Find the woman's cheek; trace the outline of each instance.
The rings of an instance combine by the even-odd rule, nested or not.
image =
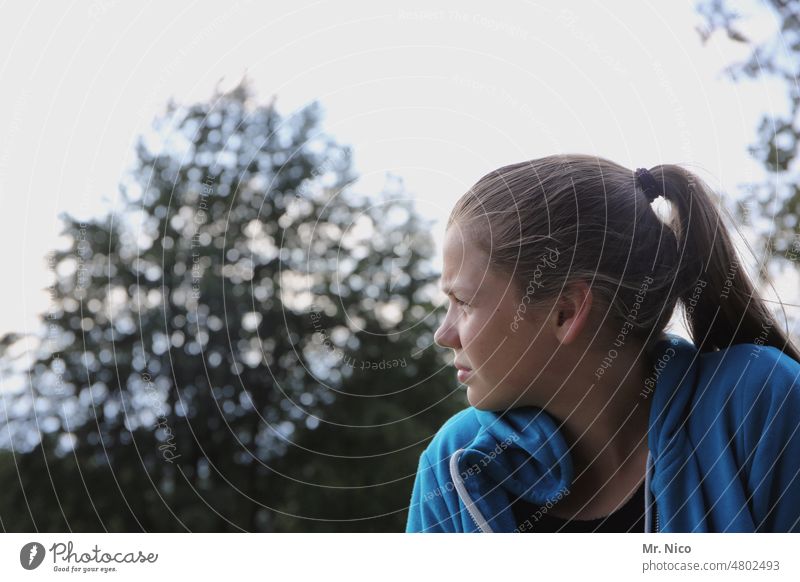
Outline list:
[[[474,370],[487,364],[487,359],[491,357],[493,351],[497,348],[497,344],[492,345],[492,341],[486,341],[491,338],[491,332],[486,325],[482,326],[480,322],[473,320],[463,328],[463,333],[461,337],[461,342],[467,356],[468,362]]]
[[[476,325],[474,320],[471,320],[467,317],[464,321],[461,333],[461,343],[464,348],[469,348],[470,346],[474,346],[480,337],[481,331],[480,326]]]

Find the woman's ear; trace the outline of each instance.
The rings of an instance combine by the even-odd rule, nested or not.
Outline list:
[[[556,310],[551,319],[554,333],[559,342],[566,345],[574,341],[588,324],[592,305],[592,291],[587,282],[582,280],[576,280],[566,285],[555,306]]]

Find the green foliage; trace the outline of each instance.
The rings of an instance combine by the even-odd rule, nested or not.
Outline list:
[[[752,49],[747,59],[730,65],[725,71],[733,80],[770,77],[783,83],[786,89],[788,113],[766,112],[760,121],[756,141],[748,148],[752,156],[762,163],[768,174],[763,182],[748,185],[743,202],[737,209],[738,216],[742,221],[755,226],[761,235],[756,243],[757,251],[765,257],[765,265],[771,263],[781,271],[787,267],[800,269],[800,234],[798,220],[800,216],[800,184],[797,160],[800,135],[800,94],[797,90],[797,80],[800,74],[800,14],[797,10],[797,3],[780,0],[767,0],[758,9],[769,11],[778,25],[774,35],[758,43],[751,42],[739,29],[737,23],[743,16],[732,10],[728,0],[702,0],[697,8],[707,21],[701,36],[705,39],[717,30],[723,30],[730,39],[750,45]],[[772,277],[766,265],[759,273],[763,282],[770,282]]]
[[[6,531],[402,531],[419,453],[444,420],[466,405],[432,340],[437,318],[432,302],[437,275],[428,263],[434,248],[428,229],[400,189],[365,199],[352,193],[351,152],[320,133],[320,107],[314,103],[286,120],[271,106],[255,106],[247,85],[186,108],[172,104],[137,145],[138,165],[123,186],[124,211],[86,223],[63,216],[69,246],[50,257],[56,274],[50,312],[42,316],[49,328],[28,371],[26,389],[5,395],[5,425],[1,428],[13,438],[0,458],[0,519]],[[4,353],[16,338],[5,338]]]

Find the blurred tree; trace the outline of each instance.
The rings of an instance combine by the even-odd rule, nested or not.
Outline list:
[[[748,17],[733,9],[729,0],[702,0],[696,7],[706,23],[698,28],[704,42],[717,31],[722,31],[732,40],[750,45],[749,55],[744,61],[734,62],[724,70],[734,82],[746,78],[771,78],[780,80],[785,86],[788,106],[786,112],[766,111],[759,124],[757,141],[749,147],[749,152],[762,163],[768,174],[764,182],[747,185],[745,197],[735,211],[741,220],[756,227],[760,235],[754,251],[767,259],[762,261],[759,276],[763,284],[772,284],[777,273],[786,273],[787,268],[800,276],[800,234],[798,220],[800,212],[800,167],[797,160],[800,131],[800,91],[796,80],[800,77],[800,4],[792,0],[772,0],[752,5],[753,9],[769,11],[775,25],[774,33],[764,40],[753,42],[742,31],[742,24]]]
[[[389,182],[380,196],[365,198],[352,193],[351,154],[318,131],[321,110],[316,103],[283,120],[271,104],[256,106],[246,81],[231,91],[183,109],[171,102],[151,133],[138,140],[136,170],[121,184],[123,211],[102,219],[84,222],[63,216],[68,246],[50,256],[54,274],[51,311],[42,317],[47,329],[25,369],[28,380],[23,390],[3,390],[5,450],[0,457],[0,520],[5,531],[402,531],[419,453],[445,419],[467,405],[439,350],[434,349],[436,279],[429,260],[434,251],[428,225],[416,214],[400,182]],[[10,375],[11,347],[19,338],[6,336],[0,345]]]

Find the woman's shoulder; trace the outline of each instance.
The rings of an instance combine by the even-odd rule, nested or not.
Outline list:
[[[702,354],[703,364],[703,371],[720,377],[727,384],[733,380],[740,385],[751,388],[757,386],[762,382],[768,382],[772,385],[781,386],[788,389],[797,385],[800,375],[800,363],[796,361],[777,347],[752,343],[733,344],[726,349]]]
[[[704,380],[702,387],[707,399],[724,408],[735,411],[738,416],[750,422],[793,409],[800,403],[800,364],[777,347],[750,343],[734,344],[726,349],[702,354],[701,376]]]
[[[723,351],[728,354],[717,354],[708,360],[718,359],[729,371],[728,381],[715,392],[731,394],[728,399],[717,398],[718,406],[715,416],[708,415],[714,426],[723,427],[730,434],[732,446],[739,466],[735,477],[747,486],[747,505],[751,510],[760,531],[784,532],[797,530],[800,517],[800,426],[800,364],[776,347],[753,344],[737,344]],[[724,455],[721,451],[715,457],[714,463]]]

